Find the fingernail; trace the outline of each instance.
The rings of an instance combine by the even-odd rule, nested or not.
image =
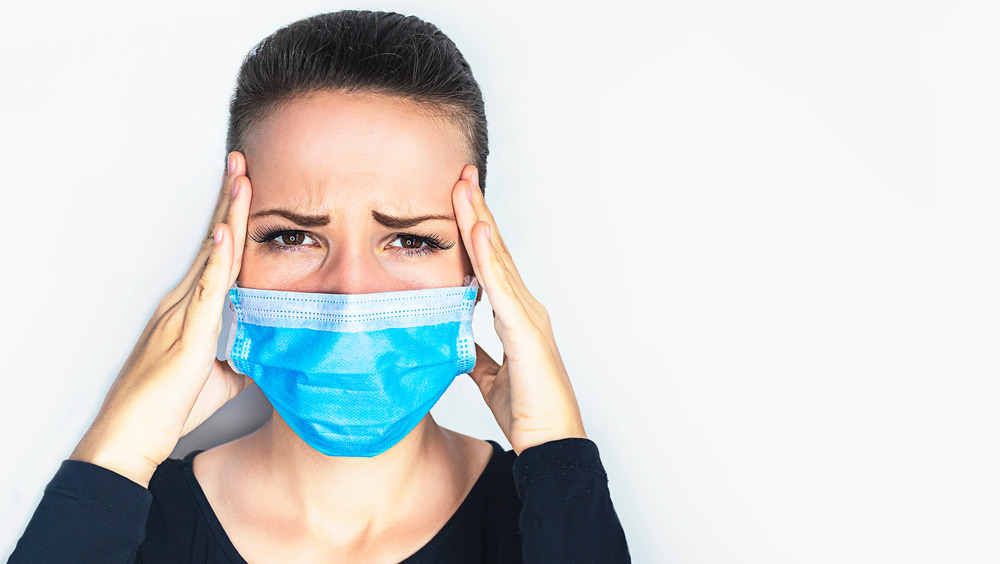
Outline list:
[[[487,224],[485,231],[486,229],[486,234],[487,238],[491,241],[491,227],[488,225]]]
[[[218,224],[214,230],[214,240],[215,244],[217,244],[221,241],[222,237],[222,232],[221,228]]]
[[[231,174],[235,171],[236,163],[235,159],[231,154],[228,158],[228,170],[229,174]]]
[[[240,187],[240,183],[237,181],[233,183],[232,197],[234,200],[237,195]]]
[[[477,166],[473,171],[472,180],[473,183],[477,189],[480,188],[480,183],[478,171],[478,170]]]
[[[473,188],[471,184],[467,186],[467,196],[471,204],[472,201],[473,203],[473,199],[472,190]]]

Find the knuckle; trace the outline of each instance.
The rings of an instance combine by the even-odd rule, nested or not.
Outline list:
[[[198,282],[195,289],[194,298],[200,301],[204,301],[212,297],[217,289],[217,285],[206,276],[202,276]]]
[[[153,313],[154,325],[158,325],[162,320],[166,316],[167,316],[172,309],[174,304],[170,303],[171,304],[160,302],[162,303],[158,304]]]
[[[173,290],[165,295],[158,303],[154,311],[155,317],[161,317],[172,308],[178,301],[175,294],[176,290]]]
[[[538,315],[544,322],[549,323],[551,320],[548,309],[541,304],[537,302],[533,304],[534,308]]]
[[[167,317],[177,310],[180,303],[184,300],[187,293],[185,289],[179,285],[163,297],[157,305],[154,313],[157,318],[162,318]]]
[[[183,339],[183,333],[176,338],[172,339],[165,348],[162,354],[164,360],[170,363],[183,356],[186,348],[186,344]]]

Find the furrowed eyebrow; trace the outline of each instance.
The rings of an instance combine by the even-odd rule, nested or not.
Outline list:
[[[373,219],[384,226],[393,229],[402,229],[411,227],[426,221],[435,220],[456,221],[454,216],[435,214],[409,217],[403,216],[393,216],[373,210],[372,215]],[[254,218],[270,215],[277,215],[285,218],[300,226],[309,228],[329,225],[330,217],[326,215],[304,215],[285,209],[276,208],[256,212],[249,217]]]
[[[274,208],[276,209],[263,210],[255,213],[249,217],[254,218],[270,215],[277,215],[285,218],[303,227],[317,227],[327,225],[330,221],[330,217],[326,215],[307,215],[299,214],[290,210]]]
[[[401,229],[408,228],[423,222],[431,220],[439,220],[456,221],[454,216],[434,214],[410,217],[400,217],[392,216],[373,210],[372,215],[373,219],[384,226],[393,229]]]

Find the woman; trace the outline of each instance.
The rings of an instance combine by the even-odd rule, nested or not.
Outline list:
[[[430,23],[393,13],[344,11],[297,21],[262,41],[244,60],[231,106],[226,173],[208,237],[187,275],[160,303],[87,433],[50,483],[10,561],[181,562],[628,562],[625,536],[612,506],[596,446],[586,437],[574,393],[555,344],[546,311],[524,287],[485,201],[486,121],[481,93],[465,60],[451,41]],[[251,383],[255,380],[275,409],[270,421],[250,435],[180,460],[168,458],[178,440]],[[470,373],[511,445],[512,451],[437,426],[428,411],[456,375]],[[504,355],[499,364],[471,341],[471,318],[480,285],[489,294]],[[226,363],[213,357],[226,300],[234,312]]]

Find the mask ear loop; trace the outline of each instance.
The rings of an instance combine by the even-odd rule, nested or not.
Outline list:
[[[231,321],[226,344],[223,353],[223,358],[220,360],[226,360],[231,368],[236,372],[242,374],[242,372],[236,368],[232,359],[232,349],[236,338],[238,327],[238,316],[231,298],[227,297],[226,302],[229,308],[231,315]],[[235,281],[230,290],[231,291],[236,290],[239,286]]]
[[[477,278],[473,275],[465,275],[463,282],[463,286],[471,288],[475,288],[477,292],[475,303],[476,305],[480,302],[483,293],[478,282]]]
[[[476,350],[471,319],[459,325],[459,340],[458,344],[460,357],[458,365],[461,374],[467,374],[472,370],[476,362]],[[476,290],[476,296],[475,300],[471,305],[470,311],[474,312],[475,307],[479,302],[482,297],[483,293],[477,279],[474,275],[468,275],[464,277],[463,284],[467,288]]]

